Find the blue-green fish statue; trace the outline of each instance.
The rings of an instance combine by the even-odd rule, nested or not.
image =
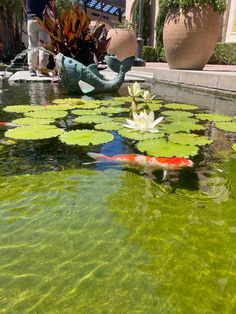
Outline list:
[[[105,56],[105,60],[107,64],[110,69],[119,74],[112,80],[108,80],[100,73],[96,64],[92,64],[88,66],[86,66],[79,62],[69,57],[64,56],[63,54],[59,53],[55,57],[56,68],[61,79],[66,88],[71,92],[80,94],[84,94],[105,92],[109,92],[118,90],[121,86],[124,81],[125,75],[127,71],[129,71],[133,64],[135,57],[133,56],[128,57],[121,61],[111,56]]]

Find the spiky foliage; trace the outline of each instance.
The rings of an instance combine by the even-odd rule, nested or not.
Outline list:
[[[80,62],[87,65],[93,62],[93,54],[97,55],[105,53],[111,40],[105,38],[101,39],[101,35],[105,25],[100,23],[96,24],[92,31],[90,28],[90,21],[85,11],[81,9],[79,5],[72,4],[70,10],[63,10],[57,19],[56,7],[53,11],[48,7],[45,8],[43,20],[38,18],[38,20],[41,25],[47,32],[51,38],[51,42],[45,44],[45,48],[55,54],[59,53],[59,52]]]

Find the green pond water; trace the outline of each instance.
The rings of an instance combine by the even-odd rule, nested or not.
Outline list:
[[[5,145],[0,151],[0,313],[156,313],[160,314],[179,313],[236,313],[236,155],[230,146],[236,142],[235,134],[210,128],[207,135],[215,139],[210,148],[203,149],[201,156],[196,157],[194,168],[170,172],[167,179],[162,182],[162,171],[155,171],[156,178],[152,180],[134,169],[99,164],[83,165],[88,159],[83,149],[64,145],[57,140],[37,141],[21,141],[16,145]],[[67,96],[64,91],[48,84],[27,84],[9,86],[3,81],[0,86],[0,99],[1,107],[12,104],[42,103]],[[116,135],[115,141],[100,146],[100,151],[108,154],[133,152],[134,148]],[[10,114],[5,113],[1,120],[10,118]],[[1,139],[5,131],[2,127],[0,134]]]

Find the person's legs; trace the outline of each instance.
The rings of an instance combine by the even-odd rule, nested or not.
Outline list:
[[[38,29],[37,25],[38,23],[36,20],[32,19],[33,20],[28,20],[27,26],[28,34],[28,50],[29,48],[28,55],[28,65],[29,71],[33,74],[32,70],[33,71],[36,71],[37,67],[38,59],[38,49],[37,51],[38,43]]]
[[[42,50],[39,50],[39,70],[45,68],[47,68],[47,66],[49,59],[49,55]],[[39,24],[40,29],[39,30],[39,46],[42,47],[43,47],[44,44],[50,41],[50,37],[46,31],[42,29],[40,25]]]

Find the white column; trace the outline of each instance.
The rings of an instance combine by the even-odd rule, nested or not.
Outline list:
[[[126,20],[130,22],[132,22],[133,18],[132,17],[133,12],[132,11],[133,5],[135,1],[136,0],[126,0],[126,8],[125,12]]]
[[[236,0],[231,0],[229,12],[229,16],[227,28],[226,37],[225,41],[228,42],[236,42]]]

